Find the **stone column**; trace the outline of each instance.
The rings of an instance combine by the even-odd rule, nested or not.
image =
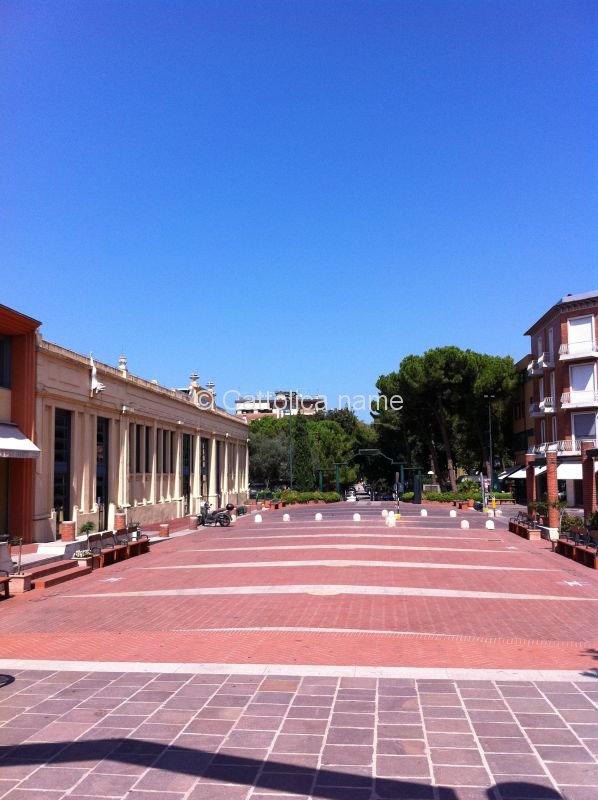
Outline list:
[[[582,465],[582,484],[583,498],[584,518],[587,522],[589,516],[598,510],[596,484],[595,460],[589,451],[595,452],[596,448],[593,442],[586,441],[581,443]]]
[[[192,495],[194,502],[191,508],[196,509],[198,499],[201,494],[201,436],[197,434],[192,437],[193,457],[192,490]]]
[[[557,452],[547,450],[546,455],[547,477],[547,491],[548,513],[548,527],[558,529],[560,520],[559,509],[553,505],[558,501],[557,463]]]
[[[129,423],[127,418],[121,414],[120,425],[120,437],[119,435],[120,448],[118,464],[119,475],[118,480],[118,505],[125,507],[129,502]]]
[[[182,497],[182,434],[180,430],[173,434],[175,436],[174,455],[175,464],[174,465],[174,497],[178,499]]]
[[[536,501],[536,491],[535,468],[535,455],[526,455],[526,486],[527,506],[528,516],[531,518],[535,518],[535,513],[534,504]]]
[[[209,444],[208,447],[209,469],[208,496],[208,502],[217,502],[216,497],[217,493],[216,458],[216,440],[212,437],[208,439]]]
[[[156,504],[157,494],[157,426],[155,421],[151,429],[150,443],[151,453],[151,478],[149,499],[152,504]]]
[[[222,498],[222,505],[228,503],[229,483],[229,443],[228,439],[225,439],[224,444],[223,471],[221,484]]]

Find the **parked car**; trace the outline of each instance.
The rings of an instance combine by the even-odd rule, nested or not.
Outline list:
[[[356,502],[357,498],[356,493],[354,489],[348,489],[345,493],[345,500],[348,502]]]

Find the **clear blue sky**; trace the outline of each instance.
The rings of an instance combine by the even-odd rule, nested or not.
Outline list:
[[[445,343],[519,357],[527,350],[522,331],[564,293],[598,289],[596,151],[596,4],[588,1],[360,2],[153,1],[83,2],[4,0],[0,12],[0,109],[0,302],[40,319],[47,339],[115,365],[123,347],[132,372],[168,385],[185,385],[192,369],[217,383],[217,391],[292,388],[335,395],[372,392],[378,375],[396,368],[404,355]]]

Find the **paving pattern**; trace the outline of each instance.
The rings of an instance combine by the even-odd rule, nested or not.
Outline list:
[[[50,590],[36,591],[0,604],[0,799],[5,800],[98,800],[105,797],[125,800],[337,800],[598,800],[598,637],[593,633],[598,597],[597,573],[552,553],[547,542],[528,543],[509,533],[502,521],[487,531],[482,516],[469,510],[450,520],[446,508],[431,509],[427,519],[408,508],[394,530],[383,527],[378,504],[359,504],[361,523],[351,521],[354,506],[293,509],[291,522],[282,522],[282,512],[265,513],[262,526],[247,517],[229,529],[208,529],[159,544],[150,553]],[[470,530],[459,530],[459,518],[470,520]],[[314,520],[315,510],[325,514],[322,523]]]

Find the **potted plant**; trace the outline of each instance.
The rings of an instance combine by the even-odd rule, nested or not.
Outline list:
[[[23,593],[31,590],[32,586],[31,585],[32,578],[31,573],[26,572],[22,572],[22,537],[15,537],[12,541],[13,547],[18,547],[17,566],[17,571],[10,576],[10,590],[14,593]]]
[[[95,524],[91,521],[87,521],[80,526],[79,530],[80,534],[88,536],[87,535],[95,529]]]
[[[93,554],[91,550],[87,549],[82,549],[74,552],[72,558],[77,561],[80,567],[93,567]]]

